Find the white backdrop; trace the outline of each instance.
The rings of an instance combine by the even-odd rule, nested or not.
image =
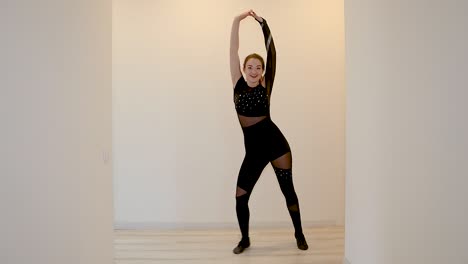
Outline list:
[[[112,168],[108,158],[111,147],[111,107],[112,79],[111,28],[112,17],[110,0],[86,1],[79,0],[63,1],[47,0],[43,1],[24,0],[20,1],[0,1],[0,30],[2,35],[0,43],[0,118],[1,122],[0,143],[0,213],[0,263],[17,264],[33,263],[38,264],[112,264],[113,258]]]
[[[468,142],[467,103],[468,94],[466,74],[468,70],[468,35],[466,30],[468,2],[455,0],[441,1],[416,0],[412,1],[398,0],[346,0],[346,78],[347,88],[346,171],[346,215],[345,256],[348,264],[436,264],[440,263],[463,264],[468,263],[468,227],[468,210],[466,190],[468,183]]]
[[[277,71],[271,110],[272,117],[289,141],[293,152],[293,176],[300,202],[304,224],[344,224],[344,130],[345,120],[343,0],[254,1],[216,1],[212,0],[190,1],[144,1],[114,0],[113,6],[113,155],[115,224],[116,228],[236,224],[234,192],[237,174],[244,155],[242,132],[236,116],[232,99],[232,87],[229,69],[229,38],[233,17],[241,12],[251,8],[268,20],[277,47]],[[278,224],[290,222],[283,198],[273,172],[269,164],[255,187],[250,203],[252,224]],[[258,24],[252,19],[241,22],[240,45],[241,61],[248,53],[255,52],[265,55],[261,30]]]

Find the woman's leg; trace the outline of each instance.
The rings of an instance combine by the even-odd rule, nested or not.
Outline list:
[[[263,170],[268,163],[268,159],[261,159],[256,155],[246,155],[242,164],[239,174],[237,182],[236,195],[236,211],[239,225],[242,236],[242,238],[238,245],[234,250],[234,253],[237,254],[241,253],[246,248],[250,246],[249,231],[249,223],[250,213],[248,203],[251,193]]]
[[[286,200],[287,207],[293,223],[295,230],[295,236],[297,240],[297,244],[300,249],[305,250],[308,248],[303,232],[301,222],[299,203],[294,187],[292,177],[292,158],[291,151],[275,159],[271,162],[276,175],[282,192]]]

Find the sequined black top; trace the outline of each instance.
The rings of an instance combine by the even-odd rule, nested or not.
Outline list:
[[[267,59],[265,67],[265,87],[259,84],[257,87],[252,88],[248,86],[243,76],[239,79],[234,88],[234,100],[236,111],[239,115],[250,117],[269,116],[270,114],[270,99],[274,81],[276,68],[276,52],[274,43],[268,24],[264,18],[263,21],[259,22],[262,27],[262,31],[264,36],[266,51],[267,49]]]
[[[236,84],[234,91],[234,100],[236,111],[239,115],[250,117],[269,116],[269,95],[267,94],[267,90],[263,86],[259,85],[253,88],[249,87],[246,82],[242,75]]]

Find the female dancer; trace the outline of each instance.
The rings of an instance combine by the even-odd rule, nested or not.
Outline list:
[[[231,75],[234,88],[234,102],[239,121],[243,131],[246,154],[240,169],[237,181],[236,198],[236,211],[242,238],[233,251],[237,255],[250,246],[249,231],[249,210],[248,203],[251,193],[265,166],[271,162],[282,192],[286,200],[287,207],[294,226],[296,242],[299,249],[307,251],[308,247],[302,230],[298,198],[294,189],[292,177],[292,158],[289,144],[281,132],[271,119],[269,110],[271,94],[275,75],[276,61],[276,55],[275,46],[266,20],[256,15],[255,11],[249,10],[234,18],[231,31],[230,64]],[[239,22],[249,16],[255,18],[261,26],[263,32],[267,54],[267,61],[266,66],[262,57],[255,53],[246,57],[243,66],[245,77],[242,75],[238,53],[239,47]]]

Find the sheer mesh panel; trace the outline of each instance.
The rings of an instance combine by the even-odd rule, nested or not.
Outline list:
[[[276,51],[275,46],[272,35],[266,20],[264,19],[262,23],[260,23],[262,26],[262,30],[264,37],[265,45],[267,52],[267,59],[265,73],[265,77],[266,87],[269,95],[271,95],[272,90],[275,76],[276,72]]]

